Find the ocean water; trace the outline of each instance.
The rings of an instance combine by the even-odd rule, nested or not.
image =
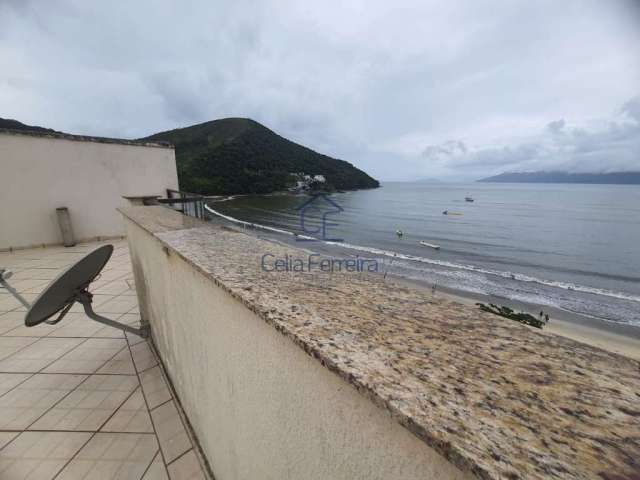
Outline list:
[[[640,326],[640,187],[611,185],[519,184],[435,184],[386,182],[380,189],[335,193],[329,198],[343,210],[329,216],[331,225],[327,226],[326,237],[342,239],[342,242],[302,242],[301,247],[335,255],[384,259],[387,268],[394,274],[470,292],[492,295],[542,306],[547,305],[604,320]],[[328,209],[322,206],[306,210],[304,231],[298,207],[309,198],[303,195],[272,195],[268,196],[245,196],[209,204],[217,211],[234,218],[304,235],[321,225],[321,217]],[[441,246],[439,250],[420,245],[420,240]],[[296,243],[293,237],[281,234],[283,242]],[[404,232],[402,238],[395,235],[398,228]],[[442,215],[445,210],[462,215]],[[276,232],[264,231],[265,235],[279,236]],[[472,204],[464,200],[471,195],[475,200]]]

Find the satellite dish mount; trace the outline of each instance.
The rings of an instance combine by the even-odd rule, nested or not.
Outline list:
[[[82,305],[87,316],[94,321],[146,338],[149,336],[149,325],[146,324],[139,328],[133,327],[102,316],[95,312],[92,307],[93,294],[88,290],[89,285],[95,280],[110,258],[113,251],[113,245],[104,245],[88,254],[55,278],[31,305],[11,286],[6,281],[11,275],[10,271],[0,268],[0,285],[7,289],[14,297],[28,309],[25,318],[25,326],[30,327],[45,323],[51,325],[59,323],[65,316],[76,302]]]

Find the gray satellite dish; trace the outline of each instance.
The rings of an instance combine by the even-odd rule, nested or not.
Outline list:
[[[7,271],[0,269],[0,283],[4,286],[24,305],[28,308],[25,318],[25,326],[30,327],[43,323],[58,324],[76,302],[81,303],[88,317],[100,323],[104,324],[136,334],[143,337],[148,337],[148,325],[137,328],[111,320],[94,312],[91,305],[93,296],[88,290],[89,285],[94,281],[111,257],[113,250],[113,245],[104,245],[88,254],[54,279],[31,305],[6,283]],[[52,318],[57,314],[57,318]]]

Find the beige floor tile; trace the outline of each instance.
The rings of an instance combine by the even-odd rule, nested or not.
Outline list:
[[[140,374],[141,385],[146,399],[150,409],[153,409],[172,398],[170,391],[163,376],[159,366],[156,366],[145,371]]]
[[[4,360],[5,358],[9,357],[17,352],[22,349],[34,343],[38,339],[34,338],[18,338],[6,337],[2,336],[4,337],[0,337],[0,360]]]
[[[46,373],[94,373],[126,346],[126,340],[122,339],[98,339],[90,338],[81,345],[69,352],[47,367],[44,371]]]
[[[0,373],[0,397],[17,386],[31,376],[33,374],[9,373]]]
[[[32,277],[34,279],[41,279],[50,281],[56,278],[61,272],[61,270],[56,269],[38,268],[33,270]]]
[[[147,471],[144,476],[142,480],[167,480],[169,479],[166,468],[163,462],[162,456],[158,453]]]
[[[3,294],[0,298],[0,312],[5,312],[20,309],[24,309],[21,303],[12,295]],[[38,296],[35,294],[23,294],[22,296],[27,302],[31,302]],[[130,296],[126,298],[131,298]]]
[[[125,338],[125,334],[123,330],[108,326],[102,326],[102,328],[96,332],[93,336],[93,338]]]
[[[0,312],[0,335],[2,335],[9,331],[10,331],[19,326],[24,325],[24,312]]]
[[[82,449],[57,477],[59,480],[96,479],[104,480],[111,479],[128,479],[133,480],[140,479],[151,463],[158,449],[156,438],[151,434],[109,433],[97,433]]]
[[[100,305],[95,307],[96,311],[107,316],[110,314],[123,314],[128,312],[137,306],[137,297],[120,295]]]
[[[132,313],[127,313],[118,318],[118,322],[124,323],[128,325],[139,327],[141,322],[140,315],[136,313],[130,314]]]
[[[23,432],[8,445],[0,451],[0,477],[4,480],[44,480],[53,479],[69,460],[78,452],[92,435],[88,433],[66,432]]]
[[[7,252],[0,252],[0,265],[1,265],[15,273],[23,268],[19,266],[25,261],[25,255],[20,255],[14,252],[11,253]]]
[[[22,269],[41,268],[42,263],[45,261],[46,252],[45,255],[40,256],[28,257],[23,258],[23,260],[14,266]]]
[[[139,387],[115,413],[101,429],[104,432],[125,432],[148,433],[154,433],[153,428],[144,398]]]
[[[191,443],[173,400],[158,407],[151,412],[152,418],[164,457],[165,461],[169,463],[191,448]]]
[[[55,278],[60,272],[55,269],[47,269],[27,268],[23,268],[18,271],[15,271],[10,281],[14,281],[27,279],[50,280]]]
[[[129,285],[122,279],[116,279],[92,291],[92,293],[98,294],[121,295],[129,290]]]
[[[96,373],[101,374],[135,375],[136,373],[131,356],[130,352],[128,347],[124,347],[121,351],[103,365]]]
[[[156,365],[157,365],[157,361],[148,343],[149,342],[141,342],[131,347],[131,351],[133,358],[134,363],[136,368],[138,372],[144,371]]]
[[[81,383],[87,377],[82,375],[54,375],[36,374],[0,397],[0,430],[16,430],[25,429]]]
[[[136,286],[135,288],[135,283],[131,281],[132,282],[128,282],[129,289],[123,292],[123,293],[120,295],[137,297]]]
[[[15,312],[16,314],[21,316],[22,320],[17,327],[3,334],[7,337],[35,337],[40,338],[45,337],[59,328],[60,328],[61,324],[51,325],[44,323],[31,327],[27,327],[24,323],[25,312]]]
[[[35,327],[26,327],[23,325],[21,329],[17,328],[6,333],[5,336],[36,336],[90,338],[125,338],[123,331],[100,323],[90,319],[85,313],[75,312],[69,312],[59,324],[51,325],[41,324]],[[24,319],[24,312],[15,312],[21,315]]]
[[[24,327],[24,308],[7,293],[0,290],[0,479],[47,478],[106,478],[168,480],[169,476],[160,451],[158,438],[162,439],[162,448],[172,466],[172,478],[203,478],[190,441],[150,345],[141,337],[87,319],[81,305],[77,304],[57,326]],[[12,267],[15,287],[31,300],[65,268],[101,244],[112,243],[116,248],[111,260],[92,287],[94,309],[112,319],[138,327],[140,317],[127,242],[119,241],[80,244],[72,248],[59,247],[22,251],[9,254],[0,252],[0,264]],[[147,408],[154,409],[152,420]],[[154,433],[154,423],[158,428],[158,437]]]
[[[192,449],[169,465],[168,466],[169,475],[172,480],[206,480],[200,464],[195,453]]]
[[[40,293],[41,290],[51,282],[49,280],[37,279],[26,279],[13,281],[13,278],[7,281],[16,291],[22,294],[25,293]]]
[[[10,356],[0,361],[0,372],[23,372],[21,373],[37,372],[49,365],[86,340],[82,339],[56,338],[45,338],[38,339],[28,346],[22,349]],[[11,340],[16,340],[23,337],[15,337]],[[8,337],[1,337],[8,340]]]
[[[63,271],[65,270],[74,263],[78,261],[81,257],[80,255],[63,258],[58,258],[54,257],[43,260],[40,264],[40,268],[54,268]]]
[[[116,280],[123,279],[131,275],[131,274],[124,271],[116,270],[110,267],[110,264],[108,264],[103,270],[98,278],[92,284],[92,290],[100,288],[107,285],[112,282]]]
[[[19,432],[4,432],[0,431],[0,450],[6,446],[8,444],[21,433]]]
[[[78,430],[82,431],[97,430],[122,404],[138,385],[137,378],[133,376],[107,375],[92,375],[85,381],[52,408],[43,416],[29,427],[30,430]]]

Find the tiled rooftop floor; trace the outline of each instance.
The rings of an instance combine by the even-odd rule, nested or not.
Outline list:
[[[141,338],[95,322],[87,318],[78,304],[58,325],[44,325],[28,328],[23,323],[25,308],[4,289],[0,289],[0,478],[4,480],[31,479],[201,479],[205,477],[192,443],[150,344]],[[14,271],[9,283],[29,301],[33,300],[59,272],[101,244],[89,243],[70,248],[56,247],[0,253],[0,266]],[[139,314],[128,249],[125,241],[111,241],[115,248],[114,254],[99,278],[92,286],[95,310],[107,317],[131,324],[139,323]]]

